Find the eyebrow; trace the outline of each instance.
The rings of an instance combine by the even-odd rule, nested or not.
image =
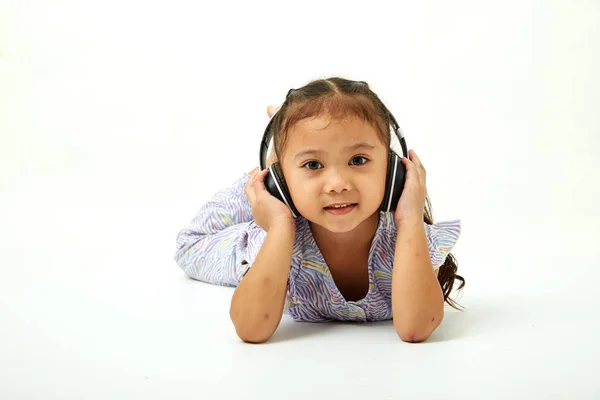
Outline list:
[[[372,145],[364,142],[361,142],[354,145],[345,147],[344,150],[348,151],[349,150],[367,149],[368,150],[373,149],[376,147]],[[311,154],[322,154],[325,152],[321,150],[309,149],[308,149],[297,153],[294,157],[294,159]]]

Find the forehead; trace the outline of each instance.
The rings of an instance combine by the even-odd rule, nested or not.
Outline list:
[[[375,147],[383,146],[376,130],[370,123],[357,117],[348,117],[341,119],[333,118],[328,115],[319,115],[319,116],[307,118],[299,121],[290,128],[288,134],[288,149],[294,154],[299,151],[309,148],[317,150],[325,150],[324,147],[345,147],[360,142],[365,142]]]

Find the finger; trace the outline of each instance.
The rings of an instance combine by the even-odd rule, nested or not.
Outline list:
[[[254,180],[254,178],[258,171],[259,171],[259,167],[254,168],[249,174],[249,178],[246,185],[249,186],[251,186]]]
[[[258,195],[259,192],[266,190],[264,184],[264,180],[269,170],[267,169],[263,169],[265,170],[260,171],[255,175],[253,184],[252,185],[255,195]]]
[[[422,181],[423,178],[415,163],[408,158],[406,157],[402,157],[402,161],[406,168],[407,180],[418,179],[416,180]]]
[[[250,175],[245,186],[245,188],[251,188],[254,182],[255,174],[256,176],[257,171],[255,171],[249,174]]]
[[[410,151],[409,149],[409,157],[412,162],[416,164],[418,161],[418,157],[415,151],[411,149]]]
[[[253,184],[257,174],[260,172],[260,167],[255,167],[257,168],[253,169],[249,175],[250,176],[247,182],[247,185],[252,186],[252,184]]]
[[[269,105],[267,108],[267,113],[270,119],[272,117],[275,112],[280,108],[272,105]]]
[[[425,173],[425,169],[424,166],[414,150],[410,150],[409,153],[409,154],[411,157],[412,162],[416,165],[416,167],[424,171]]]
[[[244,189],[244,192],[251,206],[253,206],[253,205],[255,201],[255,197],[254,192],[252,186],[253,179],[251,178],[250,178],[247,183]]]
[[[414,176],[415,175],[420,183],[424,186],[426,185],[426,171],[423,165],[413,149],[408,152],[411,159],[409,162],[411,166],[407,165],[407,174],[410,170]]]

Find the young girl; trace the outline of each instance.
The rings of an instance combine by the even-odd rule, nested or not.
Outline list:
[[[299,321],[375,321],[393,319],[394,328],[403,341],[419,342],[427,339],[443,319],[444,300],[456,309],[456,304],[448,297],[457,278],[464,285],[464,279],[456,274],[457,264],[450,252],[460,235],[460,220],[433,223],[426,187],[426,170],[414,150],[401,160],[406,170],[405,183],[394,212],[378,211],[384,196],[390,144],[390,113],[367,84],[334,77],[314,81],[301,88],[289,91],[284,103],[272,118],[270,128],[273,133],[274,153],[263,170],[246,173],[229,187],[221,190],[201,208],[188,227],[178,233],[175,260],[189,277],[209,283],[236,287],[231,300],[230,315],[238,336],[246,342],[259,343],[268,340],[279,325],[284,311]],[[297,214],[266,190],[264,183],[270,164],[278,162]]]

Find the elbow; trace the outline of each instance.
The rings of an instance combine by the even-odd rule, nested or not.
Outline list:
[[[266,335],[263,333],[258,333],[258,334],[251,332],[244,332],[238,329],[236,329],[237,334],[239,338],[243,341],[247,343],[255,344],[259,344],[267,342],[271,337],[272,335],[270,334]]]
[[[268,331],[264,329],[264,326],[247,326],[239,324],[234,324],[237,336],[243,341],[247,343],[258,344],[267,342],[272,336],[273,332]]]
[[[426,341],[430,336],[432,332],[420,331],[408,329],[401,330],[397,329],[396,331],[400,338],[403,342],[412,343],[418,343]]]
[[[184,273],[189,276],[189,269],[190,271],[189,264],[189,260],[186,260],[184,256],[185,252],[180,249],[175,253],[175,254],[173,258],[175,262]]]
[[[176,250],[173,258],[175,262],[184,273],[189,277],[193,279],[199,280],[200,264],[204,263],[203,250],[197,247],[200,238],[197,234],[185,229],[184,229],[177,235],[176,242]]]
[[[192,266],[179,259],[176,259],[176,261],[181,270],[184,272],[187,277],[194,279],[199,280],[199,278],[194,269]]]
[[[237,336],[243,341],[247,343],[259,344],[267,341],[270,339],[274,332],[264,321],[257,321],[253,318],[242,317],[241,313],[231,306],[230,311],[230,318],[235,328]],[[268,314],[265,314],[265,319],[268,319]]]
[[[397,334],[403,342],[412,343],[418,343],[426,341],[440,324],[443,317],[443,312],[440,317],[432,317],[425,322],[427,323],[399,323],[395,320],[394,326]]]
[[[177,251],[174,257],[174,261],[185,274],[187,277],[197,280],[201,280],[198,275],[199,269],[194,267],[195,262],[192,258],[186,257],[187,252],[187,248],[181,249]]]

